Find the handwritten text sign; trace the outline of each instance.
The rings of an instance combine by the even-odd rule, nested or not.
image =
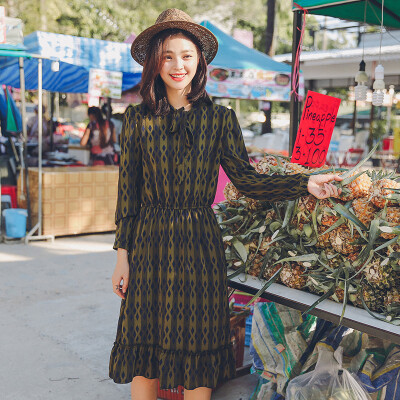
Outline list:
[[[332,134],[336,121],[337,114],[341,100],[337,98],[310,91],[308,91],[293,151],[291,162],[297,163],[312,168],[324,166]]]

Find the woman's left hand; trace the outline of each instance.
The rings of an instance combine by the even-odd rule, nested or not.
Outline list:
[[[310,194],[314,195],[317,199],[324,199],[330,197],[339,197],[341,193],[341,189],[329,182],[336,181],[340,181],[344,179],[338,175],[330,174],[325,175],[312,175],[309,179],[307,188]]]

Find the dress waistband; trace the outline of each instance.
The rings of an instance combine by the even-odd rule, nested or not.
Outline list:
[[[146,208],[154,208],[165,209],[176,210],[193,209],[210,208],[211,210],[211,205],[200,205],[186,206],[182,205],[182,206],[175,207],[159,204],[143,204],[142,202],[141,207]]]

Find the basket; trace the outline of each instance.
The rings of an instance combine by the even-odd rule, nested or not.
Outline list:
[[[250,308],[237,305],[234,304],[233,311],[236,315],[231,315],[230,319],[231,335],[231,340],[233,344],[233,348],[235,356],[236,364],[236,368],[239,368],[243,366],[245,335],[246,319],[250,312]],[[177,388],[169,389],[160,389],[158,381],[158,392],[157,394],[158,398],[166,400],[184,400],[184,390],[183,386],[178,386]]]

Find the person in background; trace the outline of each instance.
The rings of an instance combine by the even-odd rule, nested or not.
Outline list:
[[[111,122],[104,119],[100,108],[96,107],[89,107],[88,112],[89,119],[90,121],[80,142],[81,146],[85,146],[89,143],[91,155],[91,165],[103,163],[106,165],[114,165],[114,144],[116,141],[115,127]]]
[[[27,133],[28,141],[32,141],[30,142],[36,141],[37,143],[38,137],[38,128],[39,130],[38,124],[39,120],[38,113],[38,106],[36,105],[34,109],[34,111],[35,115],[30,118],[27,122]],[[42,129],[42,135],[44,141],[46,139],[49,134],[49,122],[46,117],[45,114],[46,111],[45,106],[42,106],[42,122],[43,120]]]
[[[110,123],[114,126],[116,134],[116,142],[114,142],[119,144],[119,136],[121,132],[122,128],[123,115],[121,114],[113,114],[113,111],[111,105],[110,108],[110,114],[109,112],[110,117],[109,119]],[[103,114],[106,120],[108,120],[108,104],[103,104],[101,108]]]

